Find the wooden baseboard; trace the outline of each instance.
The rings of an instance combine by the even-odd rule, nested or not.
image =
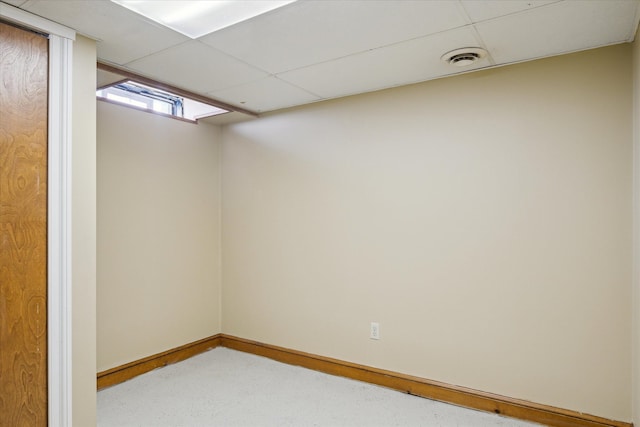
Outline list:
[[[219,346],[221,342],[221,333],[213,336],[200,340],[157,354],[141,359],[101,372],[97,373],[97,389],[100,390],[110,386],[118,384],[142,374],[163,366],[181,361]]]
[[[578,412],[503,396],[375,368],[244,339],[224,334],[218,334],[210,337],[102,372],[97,375],[98,390],[120,383],[157,368],[181,361],[210,349],[220,346],[270,358],[285,363],[382,386],[418,396],[456,405],[556,427],[633,427],[632,423],[611,420]]]
[[[382,386],[423,397],[478,410],[500,414],[510,417],[551,426],[564,427],[632,427],[631,423],[616,421],[568,410],[507,397],[397,373],[275,346],[222,334],[220,346],[270,358],[285,363]]]

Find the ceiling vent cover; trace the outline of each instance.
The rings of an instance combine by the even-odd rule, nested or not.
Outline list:
[[[457,49],[444,54],[441,58],[443,61],[455,66],[460,67],[468,66],[479,60],[487,56],[487,51],[481,48],[463,48],[461,49]]]

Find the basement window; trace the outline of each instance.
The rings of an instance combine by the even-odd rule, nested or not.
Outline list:
[[[127,80],[115,83],[97,90],[96,94],[99,99],[120,104],[158,114],[194,122],[201,118],[227,113],[230,111],[166,91],[131,80]]]

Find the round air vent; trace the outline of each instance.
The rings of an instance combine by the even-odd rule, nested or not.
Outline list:
[[[441,58],[443,61],[455,66],[461,67],[468,66],[472,64],[478,60],[483,58],[487,56],[487,51],[481,48],[473,47],[475,48],[467,48],[457,49],[444,54]]]

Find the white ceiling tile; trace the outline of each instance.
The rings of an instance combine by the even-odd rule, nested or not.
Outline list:
[[[269,111],[312,102],[320,100],[321,98],[283,81],[275,77],[270,77],[254,82],[222,90],[209,93],[212,98],[253,111],[258,112]]]
[[[507,1],[503,0],[485,0],[481,1],[475,0],[460,0],[473,22],[479,22],[490,19],[546,5],[559,1],[560,0],[511,0]]]
[[[188,38],[174,31],[146,19],[127,9],[105,0],[98,1],[66,0],[40,0],[28,2],[24,5],[24,9],[74,29],[83,34],[98,40],[97,51],[98,58],[118,64],[122,64],[189,40]]]
[[[98,58],[125,66],[145,76],[204,95],[209,93],[232,104],[262,112],[315,101],[317,96],[323,99],[366,92],[440,77],[477,68],[550,56],[633,40],[638,22],[640,0],[301,0],[285,7],[199,39],[209,45],[192,40],[107,0],[3,0],[8,3],[69,27],[98,40]],[[491,57],[469,68],[454,69],[441,62],[439,56],[453,48],[480,46],[488,49]]]
[[[465,27],[430,36],[405,42],[328,62],[307,67],[277,75],[282,79],[326,98],[331,98],[422,81],[444,75],[457,73],[490,65],[488,58],[481,60],[470,67],[458,68],[444,62],[440,59],[443,54],[454,49],[477,45],[472,28]]]
[[[194,40],[127,64],[127,67],[142,74],[164,82],[170,82],[182,88],[201,93],[214,91],[264,78],[267,74],[197,41]]]
[[[337,58],[383,46],[465,25],[469,23],[459,2],[447,0],[441,1],[382,1],[361,1],[300,1],[245,22],[203,37],[201,41],[242,60],[255,65],[273,74]]]
[[[475,25],[479,33],[497,63],[507,63],[554,55],[627,41],[633,36],[634,24],[638,2],[626,0],[590,0],[588,1],[564,1],[547,6],[493,20],[480,23]]]

